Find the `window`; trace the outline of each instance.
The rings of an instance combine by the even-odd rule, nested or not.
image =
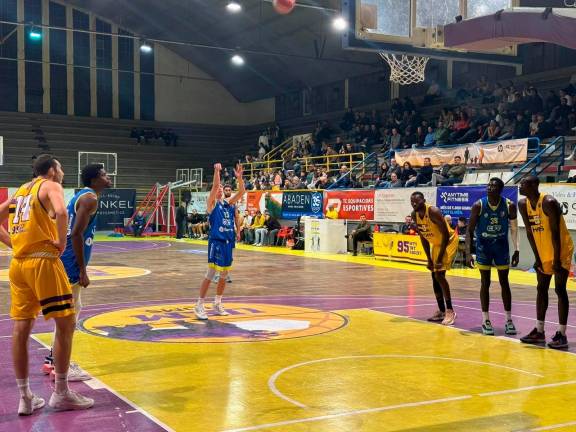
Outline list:
[[[360,0],[362,17],[361,20],[368,31],[385,35],[404,37],[410,37],[411,19],[411,2],[408,0]],[[373,22],[373,16],[376,16],[376,23]]]
[[[80,116],[90,116],[91,112],[90,73],[90,69],[86,68],[76,67],[74,69],[74,105],[75,115]]]
[[[122,119],[134,119],[134,74],[130,72],[119,72],[119,117]]]
[[[416,15],[416,27],[432,28],[440,25],[444,25],[455,21],[455,17],[461,14],[460,9],[460,0],[422,0],[417,2]]]
[[[468,0],[467,11],[467,17],[470,18],[488,15],[496,12],[499,10],[509,8],[511,5],[511,0]]]
[[[50,65],[50,88],[51,102],[50,113],[56,114],[67,115],[67,70],[65,65]]]
[[[109,118],[112,117],[112,72],[109,70],[97,70],[97,111],[98,117],[105,117]]]

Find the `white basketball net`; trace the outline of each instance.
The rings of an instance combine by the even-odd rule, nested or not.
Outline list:
[[[391,54],[392,53],[379,52],[380,57],[387,62],[390,68],[390,81],[397,83],[400,85],[408,85],[423,82],[425,79],[425,70],[429,57],[403,55]]]

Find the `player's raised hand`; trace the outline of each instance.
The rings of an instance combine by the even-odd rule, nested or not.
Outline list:
[[[237,162],[236,167],[234,170],[235,177],[238,179],[242,178],[243,173],[243,169],[241,164]]]
[[[215,165],[214,163],[214,170],[217,171],[221,171],[222,169],[222,165],[220,163],[216,163]]]

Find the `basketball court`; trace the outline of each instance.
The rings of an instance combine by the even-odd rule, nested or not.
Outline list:
[[[3,430],[63,430],[64,424],[105,431],[138,430],[282,431],[485,430],[571,430],[576,428],[576,415],[568,407],[576,403],[576,345],[567,353],[523,345],[513,338],[501,336],[504,319],[498,284],[493,284],[492,311],[497,337],[481,336],[478,273],[474,270],[453,270],[450,277],[455,307],[459,316],[453,329],[424,321],[436,308],[427,271],[420,266],[385,262],[367,257],[321,256],[280,249],[243,247],[239,248],[226,303],[231,315],[200,322],[194,319],[193,302],[205,268],[206,243],[198,241],[171,242],[164,240],[110,241],[102,237],[92,263],[93,285],[85,291],[85,308],[75,340],[73,359],[95,379],[71,385],[97,400],[94,410],[53,414],[48,408],[29,418],[18,419],[13,414],[17,394],[10,372],[10,324],[5,301],[0,319],[4,392],[0,402]],[[513,270],[514,318],[522,336],[534,326],[534,275]],[[39,372],[50,336],[50,325],[40,320],[34,331],[31,354],[31,385],[42,396],[48,396],[53,383]],[[551,335],[556,317],[553,301],[549,313]],[[8,296],[5,270],[0,275],[2,291]],[[8,258],[0,257],[1,268],[7,269]],[[568,328],[575,329],[576,321],[572,315]],[[570,282],[571,298],[576,285]]]

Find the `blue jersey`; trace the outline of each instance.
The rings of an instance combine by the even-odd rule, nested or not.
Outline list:
[[[80,271],[73,248],[71,234],[76,221],[77,202],[81,197],[87,194],[97,195],[91,188],[84,188],[76,193],[69,203],[67,208],[69,217],[67,236],[67,243],[66,248],[61,258],[70,281],[73,284],[78,283]],[[87,266],[91,256],[94,235],[96,228],[96,212],[90,218],[89,222],[83,234],[84,246],[84,261]]]
[[[488,241],[507,240],[508,238],[509,220],[509,200],[502,197],[499,203],[494,209],[489,203],[487,197],[480,199],[481,208],[475,232],[475,234],[477,241]]]
[[[210,226],[209,239],[230,242],[235,242],[235,206],[231,205],[225,201],[217,201],[214,208],[209,216],[209,222]]]

